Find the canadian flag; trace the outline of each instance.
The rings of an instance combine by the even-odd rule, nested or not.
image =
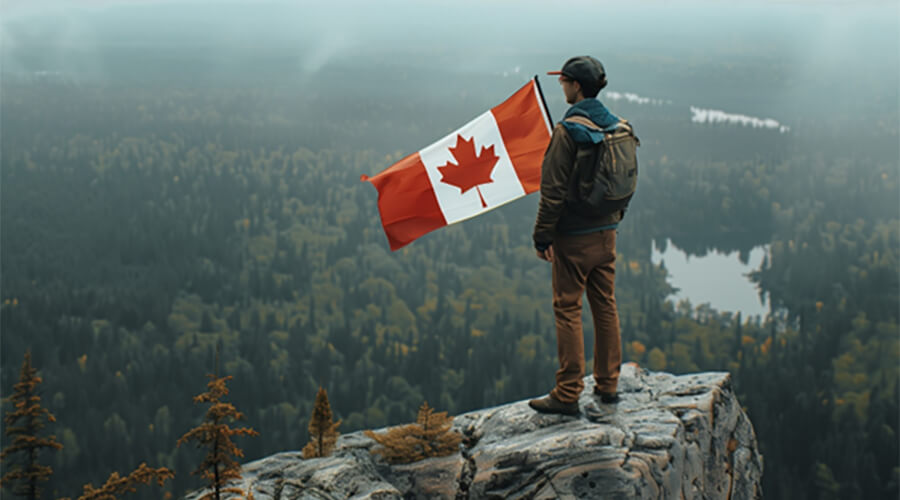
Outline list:
[[[417,152],[406,157],[372,177],[362,175],[361,180],[371,182],[378,191],[378,204],[382,222],[391,250],[399,249],[423,235],[441,227],[473,217],[531,193],[539,189],[543,156],[550,139],[551,127],[548,112],[535,77],[506,100],[445,137]]]

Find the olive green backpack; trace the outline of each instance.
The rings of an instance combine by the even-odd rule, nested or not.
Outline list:
[[[578,212],[594,216],[603,216],[619,211],[625,211],[636,190],[638,174],[638,164],[636,150],[640,143],[629,123],[623,120],[606,129],[602,129],[585,117],[573,116],[565,120],[580,124],[595,130],[602,130],[605,138],[598,144],[579,145],[567,197],[567,204]]]

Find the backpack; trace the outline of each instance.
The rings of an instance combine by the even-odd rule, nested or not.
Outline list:
[[[628,121],[623,120],[603,130],[604,139],[598,144],[579,145],[567,195],[567,205],[577,212],[594,217],[604,216],[620,211],[623,215],[635,191],[638,177],[638,164],[636,150],[640,143]],[[596,124],[584,117],[572,116],[565,120],[580,124],[594,130],[601,130]]]

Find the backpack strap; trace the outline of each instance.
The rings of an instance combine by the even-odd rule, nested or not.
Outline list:
[[[615,130],[610,130],[613,126],[606,129],[603,129],[587,118],[579,115],[575,115],[567,118],[563,121],[579,124],[594,130],[599,130],[605,133],[615,133],[623,130],[632,136],[636,141],[638,146],[640,145],[640,141],[636,136],[630,123],[626,120],[622,119],[614,125]]]
[[[601,130],[601,128],[589,119],[582,116],[575,115],[569,117],[564,120],[572,123],[576,123],[587,127],[596,130]]]
[[[634,131],[631,125],[628,121],[623,119],[618,124],[618,128],[626,132],[635,140],[636,146],[640,146],[640,142],[639,138],[635,135]]]

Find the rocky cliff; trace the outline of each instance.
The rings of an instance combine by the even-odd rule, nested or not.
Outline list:
[[[581,414],[574,416],[536,414],[525,400],[456,416],[453,428],[465,436],[459,454],[402,465],[388,465],[369,452],[375,443],[360,432],[342,435],[333,456],[303,461],[299,451],[284,452],[244,465],[241,489],[251,490],[256,500],[368,499],[449,498],[463,499],[558,498],[589,499],[761,499],[762,458],[758,450],[753,427],[734,395],[728,372],[709,372],[678,376],[645,370],[628,363],[622,369],[619,387],[621,402],[606,406],[593,396],[591,376],[585,378],[586,388],[580,400]]]

